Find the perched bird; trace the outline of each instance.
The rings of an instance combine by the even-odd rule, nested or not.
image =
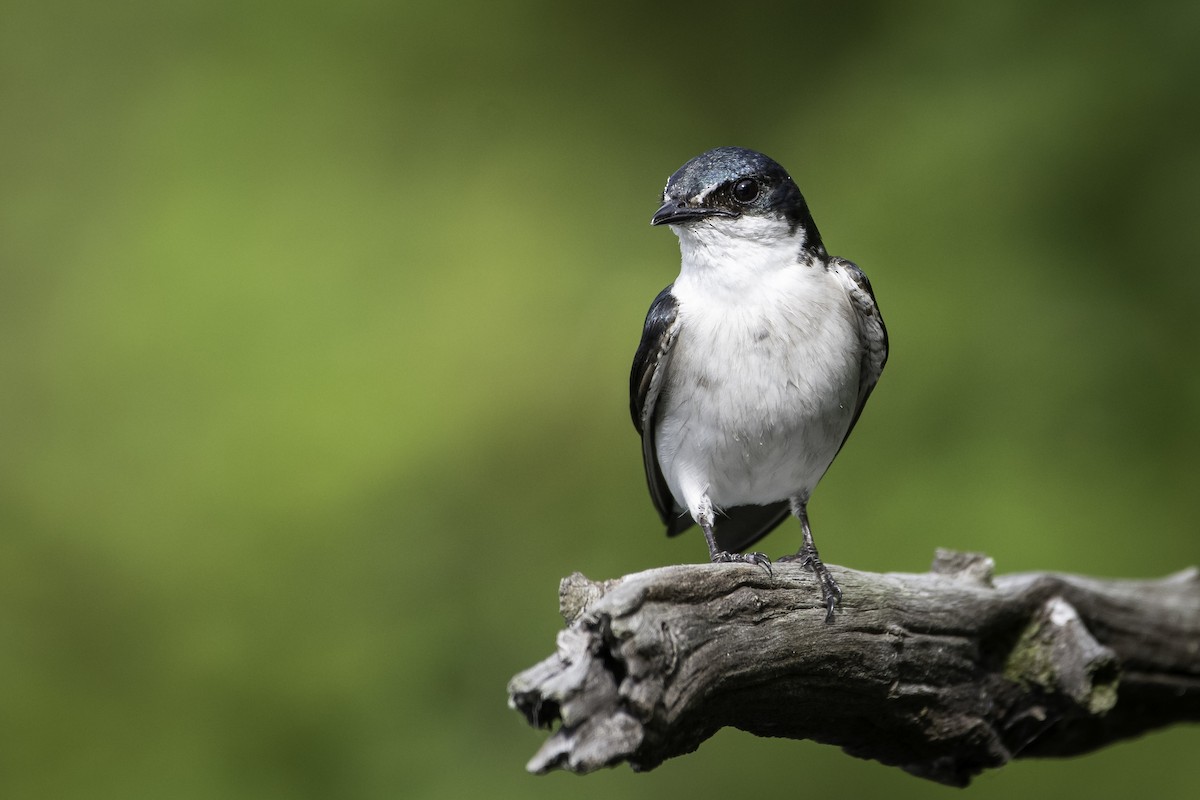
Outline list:
[[[787,171],[764,154],[737,147],[718,147],[690,160],[669,178],[651,225],[668,225],[681,241],[680,275],[652,301],[632,367],[630,387],[632,422],[642,437],[644,469],[653,503],[672,537],[698,523],[706,538],[712,562],[744,561],[770,569],[770,560],[761,553],[743,553],[791,514],[800,520],[803,542],[797,554],[779,560],[798,560],[817,575],[829,622],[842,593],[815,548],[806,508],[812,492],[846,440],[882,372],[888,355],[887,334],[868,278],[853,262],[828,255],[802,194]]]

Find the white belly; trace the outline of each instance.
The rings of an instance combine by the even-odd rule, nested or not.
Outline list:
[[[671,354],[656,441],[659,460],[671,492],[683,506],[694,509],[703,494],[717,507],[770,503],[798,496],[806,501],[839,449],[849,427],[857,400],[860,376],[861,345],[854,316],[843,290],[816,270],[782,292],[776,288],[751,302],[717,303],[699,293],[692,297],[687,285],[676,287],[681,328]]]

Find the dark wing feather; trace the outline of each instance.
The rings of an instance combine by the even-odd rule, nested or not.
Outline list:
[[[675,501],[668,487],[658,462],[655,443],[658,399],[663,388],[673,346],[679,330],[678,305],[669,285],[659,293],[651,305],[646,318],[642,337],[634,358],[630,378],[630,410],[633,423],[642,438],[642,451],[646,478],[653,503],[670,535],[681,532],[692,524],[692,520]]]
[[[842,447],[854,428],[870,395],[878,381],[887,361],[889,348],[887,332],[870,283],[864,272],[855,264],[845,259],[835,257],[830,259],[830,270],[842,278],[859,321],[862,351],[860,383],[856,408],[842,443]]]
[[[789,501],[782,501],[773,504],[760,506],[754,505],[739,506],[725,509],[717,515],[714,526],[714,534],[720,549],[730,552],[739,552],[747,549],[774,529],[791,515]]]

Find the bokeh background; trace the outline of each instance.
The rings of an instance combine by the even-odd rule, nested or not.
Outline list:
[[[859,262],[872,278],[893,339],[892,360],[854,437],[812,501],[815,528],[827,561],[872,570],[924,571],[938,546],[989,552],[1001,571],[1048,569],[1128,577],[1160,576],[1200,561],[1195,505],[1200,459],[1200,373],[1193,369],[1200,279],[1200,3],[922,3],[632,4],[380,2],[40,2],[0,4],[0,796],[7,798],[355,798],[781,796],[948,796],[954,792],[823,746],[724,731],[694,753],[641,776],[624,767],[589,776],[527,776],[522,766],[545,738],[505,706],[507,679],[553,651],[558,579],[576,569],[600,579],[705,556],[700,537],[666,541],[647,498],[626,399],[628,368],[648,303],[678,269],[675,237],[647,225],[665,178],[688,158],[717,144],[762,149],[792,170],[832,251]],[[1196,797],[1200,730],[1184,726],[1070,761],[1019,762],[976,781],[974,796]],[[787,526],[764,542],[773,556],[795,550],[799,534]]]

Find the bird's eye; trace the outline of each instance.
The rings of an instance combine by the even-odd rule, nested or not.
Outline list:
[[[735,200],[744,204],[752,202],[758,197],[760,190],[759,184],[756,180],[749,178],[739,180],[733,187],[732,193]]]

